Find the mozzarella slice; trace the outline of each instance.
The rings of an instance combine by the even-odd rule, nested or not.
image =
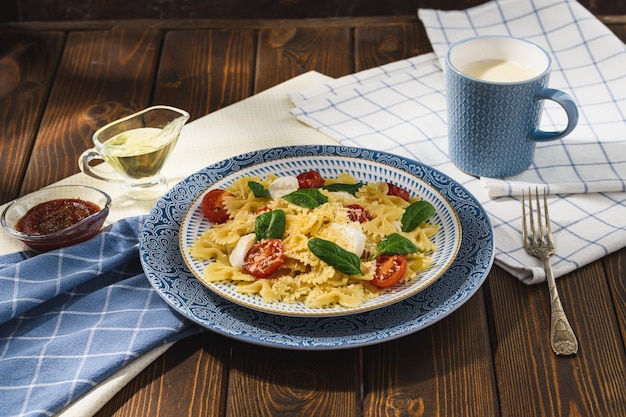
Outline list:
[[[232,267],[240,267],[243,265],[245,257],[252,247],[256,242],[256,235],[253,233],[242,236],[240,239],[229,256],[229,260]]]
[[[350,246],[343,248],[347,250],[354,253],[359,257],[361,257],[364,251],[366,242],[366,237],[362,230],[360,226],[356,224],[340,224],[334,223],[330,226],[336,230],[344,237],[346,242]]]
[[[284,177],[280,177],[275,180],[269,185],[268,190],[272,198],[276,199],[281,197],[285,195],[298,190],[299,186],[298,179],[293,176],[286,176]]]

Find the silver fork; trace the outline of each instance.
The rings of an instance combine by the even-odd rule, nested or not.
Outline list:
[[[526,206],[524,194],[522,190],[522,237],[526,251],[532,256],[538,258],[543,262],[549,289],[551,304],[551,329],[550,336],[552,348],[557,355],[571,355],[578,352],[578,342],[563,309],[557,289],[549,258],[555,253],[555,246],[551,230],[546,194],[545,188],[543,194],[543,203],[545,218],[545,224],[542,220],[542,212],[538,189],[535,193],[536,206],[536,229],[533,211],[533,199],[529,188],[528,202],[529,214],[529,228],[527,225]],[[529,235],[528,228],[531,230]]]

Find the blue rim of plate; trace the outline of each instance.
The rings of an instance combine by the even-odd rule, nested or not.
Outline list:
[[[253,344],[290,349],[327,350],[365,346],[398,338],[426,328],[452,313],[468,300],[480,287],[486,278],[494,260],[494,240],[491,222],[479,202],[462,186],[441,172],[410,159],[380,151],[342,146],[311,145],[273,148],[243,154],[211,165],[191,175],[176,185],[159,200],[146,218],[140,237],[140,258],[148,280],[155,290],[173,309],[195,323],[225,336]],[[189,206],[199,194],[216,181],[231,173],[251,165],[284,158],[303,157],[317,157],[321,155],[359,158],[399,168],[421,179],[436,189],[455,209],[462,226],[462,242],[456,259],[443,275],[428,287],[411,297],[374,310],[342,316],[322,317],[301,317],[278,315],[248,308],[224,299],[207,288],[190,272],[179,249],[179,231],[181,222]]]
[[[300,156],[268,160],[232,171],[213,183],[197,196],[189,206],[182,220],[179,235],[179,245],[183,258],[189,269],[205,286],[222,297],[246,307],[269,313],[296,316],[312,316],[321,317],[340,316],[372,310],[398,302],[415,294],[430,285],[442,276],[455,259],[461,243],[462,230],[457,214],[448,201],[434,188],[420,178],[404,170],[370,160],[338,155],[319,155],[314,158]],[[264,178],[271,174],[296,176],[301,173],[310,170],[317,170],[324,178],[335,178],[345,172],[364,183],[388,181],[431,203],[435,209],[435,213],[427,222],[439,226],[439,230],[431,239],[438,248],[430,255],[434,261],[431,267],[415,275],[412,279],[401,282],[388,289],[381,289],[377,297],[367,300],[357,307],[348,307],[337,305],[322,307],[307,307],[304,302],[289,303],[281,302],[268,303],[258,294],[247,294],[239,292],[237,285],[227,281],[211,282],[204,277],[205,268],[212,260],[200,260],[191,256],[191,248],[200,236],[213,226],[205,217],[201,207],[203,198],[210,190],[224,188],[232,184],[236,179],[247,176],[255,176]]]

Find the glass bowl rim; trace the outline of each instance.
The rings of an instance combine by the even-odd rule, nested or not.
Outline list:
[[[79,228],[86,223],[92,222],[95,219],[103,215],[108,215],[109,210],[112,199],[109,194],[95,187],[84,185],[60,185],[45,187],[17,198],[10,202],[3,212],[0,218],[0,222],[5,230],[14,237],[20,240],[34,242],[48,240],[52,238],[71,235],[74,230]],[[10,209],[14,207],[18,202],[28,197],[32,197],[36,194],[53,191],[60,188],[69,189],[86,189],[100,193],[105,200],[99,211],[88,216],[76,223],[66,228],[48,234],[40,235],[32,235],[21,232],[17,230],[6,221],[6,216]],[[43,200],[37,204],[43,203],[50,200]],[[92,201],[88,199],[82,199],[86,201]],[[79,196],[74,198],[81,198]]]

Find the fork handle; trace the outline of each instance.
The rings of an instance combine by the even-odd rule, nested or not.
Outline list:
[[[556,284],[549,259],[547,257],[543,259],[550,296],[551,312],[551,328],[550,337],[552,347],[556,354],[561,355],[570,355],[578,353],[578,342],[564,311],[561,303]]]

